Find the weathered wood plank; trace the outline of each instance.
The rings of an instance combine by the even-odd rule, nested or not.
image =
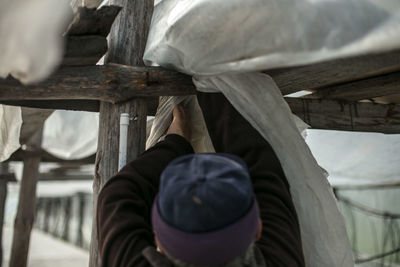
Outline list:
[[[95,162],[95,155],[92,155],[85,158],[73,160],[66,160],[58,158],[52,155],[46,151],[42,149],[39,149],[35,151],[33,151],[18,149],[17,151],[13,153],[7,161],[7,162],[12,161],[23,161],[27,158],[38,156],[42,157],[41,158],[41,162],[65,163],[67,162],[70,164],[94,164]]]
[[[8,100],[10,101],[4,100],[6,101],[0,101],[0,104],[4,104],[6,105],[26,107],[39,109],[62,110],[81,111],[98,112],[100,104],[98,100]]]
[[[343,100],[356,101],[366,99],[370,99],[383,96],[396,94],[400,93],[400,72],[396,72],[388,74],[379,76],[346,83],[328,87],[324,87],[319,89],[314,93],[305,97],[307,98],[339,99]]]
[[[114,6],[104,6],[99,9],[83,7],[79,7],[74,15],[74,20],[69,26],[66,32],[68,36],[77,35],[99,35],[105,37],[109,34],[112,25],[116,17],[120,11],[122,7]]]
[[[97,202],[97,196],[105,182],[113,176],[118,170],[118,157],[119,129],[118,125],[120,113],[124,112],[128,113],[134,118],[131,122],[128,129],[127,162],[133,160],[145,149],[146,127],[146,115],[147,109],[145,100],[136,99],[122,104],[112,105],[108,103],[102,102],[100,106],[100,121],[98,151],[96,159],[96,173],[93,185],[94,214],[96,214]],[[109,38],[109,50],[105,61],[134,66],[144,66],[142,59],[146,43],[154,5],[153,0],[138,1],[126,0],[113,0],[112,3],[123,7],[122,13],[118,16],[111,30]],[[98,245],[96,221],[94,220],[92,231],[90,250],[90,258],[89,267],[96,267],[101,265]],[[160,75],[156,75],[150,71],[146,77],[147,83],[144,89],[148,97],[149,84],[154,87],[166,86],[167,83],[175,83],[174,79],[164,84],[160,82]],[[124,90],[131,90],[132,85],[127,85]]]
[[[162,95],[186,95],[195,93],[195,89],[191,77],[186,75],[175,72],[153,67],[132,67],[114,64],[99,66],[65,67],[60,69],[53,75],[43,82],[26,86],[12,78],[0,80],[0,101],[19,100],[62,100],[66,99],[99,100],[114,103],[123,102],[136,97],[152,97]]]
[[[389,73],[400,70],[400,50],[376,54],[371,54],[334,60],[303,66],[277,69],[264,72],[272,76],[284,95],[290,94],[298,91],[310,89],[316,89],[325,86],[376,76]]]
[[[389,105],[380,104],[353,102],[345,102],[330,100],[304,99],[293,98],[285,98],[294,114],[298,116],[313,128],[318,129],[341,130],[349,131],[374,132],[389,134],[400,134],[400,105],[388,104]]]
[[[106,37],[98,35],[89,35],[85,36],[67,36],[65,53],[62,61],[61,65],[66,66],[86,66],[95,65],[102,57],[106,53],[108,48],[107,41]]]
[[[27,265],[28,253],[30,241],[30,235],[34,220],[36,200],[36,189],[40,160],[40,156],[25,159],[21,184],[20,189],[17,213],[15,219],[13,237],[11,254],[10,259],[10,266],[20,267],[24,267]],[[36,149],[40,147],[42,138],[42,131],[40,130],[28,144],[31,149]]]
[[[4,221],[5,207],[6,200],[7,194],[7,184],[9,180],[6,175],[9,175],[8,168],[8,163],[0,163],[0,227],[0,267],[2,266],[3,258],[3,241],[2,237]]]

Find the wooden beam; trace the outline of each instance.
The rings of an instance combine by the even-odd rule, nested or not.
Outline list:
[[[390,104],[386,105],[382,104],[337,101],[331,100],[304,99],[294,98],[285,98],[294,114],[298,116],[313,128],[318,129],[353,131],[368,132],[375,132],[389,134],[400,134],[400,105]]]
[[[356,101],[366,99],[370,99],[383,96],[396,94],[400,93],[400,72],[395,72],[388,74],[374,77],[355,81],[337,85],[328,87],[324,87],[319,89],[314,93],[305,97],[307,98],[339,99],[341,100]]]
[[[271,75],[284,95],[290,94],[299,91],[310,89],[316,89],[322,87],[366,78],[389,73],[400,70],[400,50],[396,50],[388,52],[376,54],[370,54],[333,60],[302,66],[301,66],[264,71],[268,74]]]
[[[45,173],[42,173],[38,174],[38,180],[41,181],[74,181],[93,180],[94,175],[82,174],[61,174]]]
[[[15,219],[13,237],[10,261],[10,266],[21,267],[27,266],[28,254],[30,240],[30,236],[34,220],[36,197],[37,178],[40,161],[40,156],[27,158],[24,162],[23,174],[20,189],[17,213]],[[36,149],[40,147],[42,138],[42,131],[39,131],[30,142],[29,145],[30,149]]]
[[[100,9],[83,7],[79,7],[74,15],[73,22],[69,26],[67,30],[67,35],[72,36],[81,35],[99,35],[105,37],[109,34],[112,25],[116,17],[120,11],[122,7],[114,6],[102,6]]]
[[[92,155],[85,158],[73,160],[66,160],[58,158],[52,155],[46,151],[42,149],[39,149],[35,151],[33,151],[18,149],[17,151],[13,153],[7,161],[7,162],[14,161],[23,161],[28,158],[40,156],[41,158],[41,162],[63,163],[74,164],[81,164],[79,165],[88,164],[94,164],[95,162],[95,155]]]
[[[151,97],[163,95],[182,95],[195,94],[195,89],[190,76],[156,67],[132,67],[114,64],[98,66],[66,67],[62,68],[45,81],[40,83],[26,86],[12,78],[0,80],[0,101],[31,100],[63,100],[67,99],[82,100],[99,100],[112,103],[120,103],[134,98],[143,97]]]
[[[0,267],[2,266],[3,258],[3,241],[2,237],[4,222],[5,205],[6,201],[7,193],[7,184],[9,180],[9,176],[10,174],[8,170],[8,163],[0,163]]]
[[[146,100],[140,99],[128,100],[135,97],[159,96],[160,88],[171,90],[175,88],[171,85],[181,84],[180,89],[185,89],[192,84],[190,77],[182,75],[177,76],[176,73],[168,72],[163,71],[150,72],[149,70],[144,79],[145,83],[136,81],[144,78],[131,79],[122,90],[121,93],[125,93],[133,90],[135,82],[143,85],[136,88],[143,90],[144,95],[129,95],[123,99],[130,101],[121,104],[113,105],[109,103],[102,102],[100,106],[100,121],[98,149],[95,166],[96,172],[93,184],[93,190],[94,216],[90,248],[90,256],[89,267],[95,267],[101,266],[98,244],[96,219],[97,197],[102,187],[118,170],[119,118],[121,113],[128,113],[133,118],[128,127],[127,162],[133,160],[145,149],[146,129],[146,115],[147,111]],[[109,36],[109,51],[105,61],[128,65],[143,67],[144,64],[142,60],[146,44],[149,27],[154,6],[153,0],[136,1],[126,0],[113,0],[112,3],[123,7],[122,11],[115,21]],[[149,91],[157,92],[157,95],[149,95]],[[176,83],[176,79],[181,77],[180,82]],[[112,78],[109,83],[115,82],[115,78]],[[190,80],[190,82],[187,86],[184,82]],[[119,102],[117,99],[114,103]]]
[[[64,66],[86,66],[95,65],[102,57],[106,53],[108,48],[107,43],[107,38],[99,35],[89,35],[87,36],[67,36],[65,54],[61,64]]]
[[[62,110],[83,111],[94,112],[98,112],[100,104],[98,100],[6,100],[4,101],[0,101],[0,104],[4,104],[6,105],[26,107],[39,109]]]

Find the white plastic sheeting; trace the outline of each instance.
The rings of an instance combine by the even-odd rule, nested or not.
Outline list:
[[[72,19],[72,9],[70,8],[68,0],[0,0],[0,77],[5,78],[10,74],[15,78],[25,83],[37,82],[45,78],[57,67],[61,60],[63,51],[62,35],[71,19]]]
[[[306,141],[319,164],[329,172],[329,180],[332,185],[344,186],[345,185],[356,185],[381,184],[400,181],[400,135],[387,135],[375,133],[359,133],[335,131],[313,130],[309,130]]]
[[[44,126],[42,148],[57,157],[63,159],[77,159],[86,157],[96,153],[97,147],[99,118],[98,113],[85,112],[67,111],[57,110],[47,119]]]
[[[19,139],[22,122],[21,108],[19,107],[8,106],[4,105],[0,105],[0,162],[8,159],[10,155],[20,147]]]
[[[157,64],[195,76],[194,81],[198,90],[223,92],[235,107],[273,146],[283,166],[291,187],[291,191],[299,217],[304,251],[307,266],[353,266],[352,251],[348,241],[342,217],[329,185],[323,174],[297,129],[289,108],[283,99],[273,80],[267,75],[249,72],[272,68],[312,63],[340,57],[387,50],[400,47],[400,3],[396,0],[372,0],[368,1],[348,0],[227,0],[161,0],[156,3],[144,58],[148,64]],[[160,109],[155,119],[150,139],[156,136],[160,136],[165,129],[157,129],[157,117],[165,117]],[[173,109],[169,107],[162,112],[169,112]]]
[[[62,35],[72,16],[72,11],[67,0],[0,0],[0,78],[5,78],[10,75],[24,83],[37,82],[47,77],[61,61],[63,50]],[[1,120],[0,125],[1,136],[0,145],[0,161],[4,161],[20,146],[19,141],[19,132],[22,124],[21,113],[20,109],[0,105]]]

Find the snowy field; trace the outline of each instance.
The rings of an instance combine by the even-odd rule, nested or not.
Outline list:
[[[79,267],[87,267],[89,260],[89,252],[69,244],[35,229],[32,232],[28,263],[28,267],[72,267],[70,266]],[[9,261],[12,239],[12,228],[7,226],[3,228],[3,247],[4,257],[3,266],[9,266]]]

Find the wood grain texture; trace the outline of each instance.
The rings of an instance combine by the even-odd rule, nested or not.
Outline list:
[[[314,93],[305,97],[307,98],[339,99],[341,100],[356,101],[366,99],[370,99],[383,96],[392,95],[400,93],[400,72],[395,72],[388,74],[379,76],[360,80],[337,85],[329,87],[324,87],[319,89]]]
[[[23,161],[27,158],[29,158],[33,156],[40,156],[41,158],[41,162],[63,163],[76,164],[81,164],[79,165],[88,164],[94,164],[95,162],[95,155],[92,155],[85,158],[73,160],[66,160],[58,158],[52,155],[46,151],[42,149],[39,149],[35,151],[31,151],[19,149],[17,151],[13,153],[7,161],[7,162],[12,161]]]
[[[146,125],[146,104],[144,100],[136,99],[125,103],[116,105],[104,102],[101,102],[100,109],[100,117],[98,149],[96,157],[95,170],[95,175],[93,183],[94,214],[96,214],[97,200],[98,194],[103,186],[112,176],[116,174],[118,169],[119,145],[119,119],[121,113],[129,113],[131,118],[128,130],[128,149],[127,162],[131,161],[145,149]],[[100,262],[97,239],[96,221],[94,220],[93,224],[90,251],[90,266],[100,266]]]
[[[68,36],[66,42],[66,47],[64,56],[61,65],[66,66],[88,66],[95,65],[103,56],[107,51],[108,47],[106,37],[98,35],[89,35],[85,36]]]
[[[121,104],[113,105],[109,103],[102,102],[100,106],[100,121],[98,151],[96,158],[96,172],[93,185],[94,214],[96,214],[97,198],[99,192],[106,181],[112,177],[118,170],[118,159],[119,125],[118,125],[120,113],[129,113],[133,119],[128,127],[127,162],[131,161],[139,155],[145,149],[146,127],[146,117],[147,109],[145,100],[135,99]],[[145,48],[154,5],[153,0],[112,0],[110,3],[124,7],[112,27],[109,37],[109,51],[105,61],[108,63],[115,63],[133,66],[144,66],[142,59]],[[92,232],[90,248],[90,256],[89,267],[95,267],[101,266],[100,258],[98,248],[96,219],[92,226]],[[150,73],[146,75],[147,83],[156,83],[160,84],[159,77]],[[132,85],[124,87],[124,91],[131,91]],[[149,84],[147,84],[141,89],[145,89],[147,94]]]
[[[120,11],[122,7],[114,6],[104,6],[99,9],[87,7],[79,7],[74,14],[74,18],[72,23],[68,27],[66,35],[70,36],[85,35],[99,35],[105,37],[109,34],[112,25],[116,17]]]
[[[84,111],[93,112],[99,112],[100,103],[96,100],[7,100],[3,101],[0,101],[0,104],[4,104],[6,105],[26,107],[30,108],[56,110],[54,109],[61,110]]]
[[[269,70],[264,72],[272,76],[284,95],[290,94],[298,91],[310,89],[317,89],[321,87],[376,76],[389,73],[400,70],[400,50],[397,50],[383,53],[363,55],[359,56],[333,60],[302,66]]]
[[[391,134],[400,134],[400,105],[390,104],[386,105],[382,104],[337,101],[331,100],[320,100],[292,98],[285,98],[294,114],[298,116],[313,128],[318,129],[340,130],[349,131],[372,132]]]
[[[142,59],[146,45],[149,28],[154,6],[153,0],[111,0],[110,4],[124,7],[115,20],[109,35],[109,48],[108,55],[105,62],[123,64],[133,66],[144,66]]]
[[[5,176],[9,174],[8,169],[8,163],[0,163],[0,227],[0,267],[2,266],[3,258],[3,241],[2,237],[4,221],[5,207],[6,200],[7,196],[7,187],[8,179],[4,179],[4,175]]]
[[[110,65],[96,66],[64,67],[60,69],[45,81],[37,84],[27,85],[23,85],[17,80],[10,78],[0,80],[0,101],[21,100],[63,100],[67,99],[94,100],[99,100],[114,103],[124,102],[133,98],[142,97],[151,97],[163,95],[186,95],[195,93],[195,89],[191,77],[186,75],[175,72],[153,67],[131,67],[123,65],[111,64]]]
[[[17,212],[15,219],[10,262],[10,266],[21,267],[27,266],[28,253],[30,241],[30,236],[34,220],[36,200],[36,188],[38,177],[38,173],[40,161],[40,156],[33,156],[24,160],[24,166],[20,188]],[[34,150],[40,148],[42,137],[42,131],[40,130],[32,139],[28,144],[29,149]]]

